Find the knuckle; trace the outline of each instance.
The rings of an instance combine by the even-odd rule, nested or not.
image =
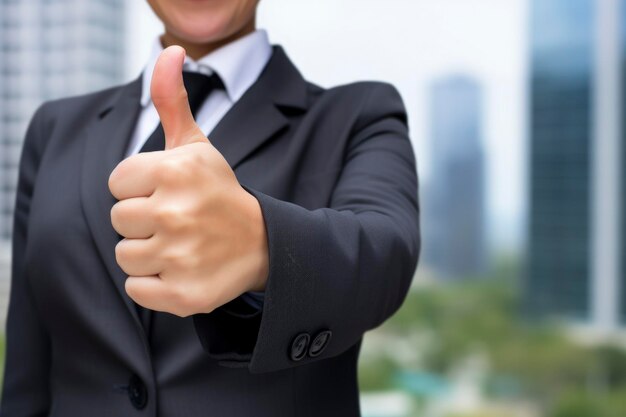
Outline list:
[[[188,93],[185,87],[181,89],[177,90],[179,103],[180,102],[183,103],[187,103],[188,101]]]
[[[188,208],[180,204],[166,204],[168,205],[163,205],[155,210],[154,214],[154,218],[157,223],[166,230],[173,231],[184,231],[193,230],[195,223],[194,219],[197,211],[194,207]]]
[[[195,147],[191,148],[192,152],[187,153],[187,157],[189,158],[189,163],[198,164],[203,165],[206,161],[206,157],[207,157],[205,147],[203,143],[194,143]]]
[[[162,159],[159,164],[157,172],[160,181],[165,182],[170,182],[178,180],[182,177],[187,173],[187,169],[185,167],[185,158],[180,155],[176,155],[171,157]]]
[[[184,214],[177,206],[163,204],[154,211],[154,216],[156,221],[162,226],[166,228],[171,229],[177,228],[181,218],[182,218]]]
[[[177,250],[173,248],[170,248],[162,253],[161,258],[165,264],[169,269],[173,269],[172,268],[177,270],[184,269],[186,265],[185,254],[181,253]]]

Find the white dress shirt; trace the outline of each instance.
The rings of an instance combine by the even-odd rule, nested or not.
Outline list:
[[[207,136],[228,111],[241,97],[257,79],[271,56],[272,50],[266,31],[261,30],[256,31],[234,41],[195,61],[186,55],[183,67],[184,71],[198,72],[210,75],[215,71],[225,85],[225,90],[218,89],[213,91],[201,106],[196,114],[196,122]],[[150,85],[154,66],[159,55],[163,49],[159,37],[154,42],[150,56],[142,76],[142,89],[141,104],[142,108],[125,156],[127,157],[138,152],[159,124],[159,116],[150,98]]]
[[[257,30],[228,44],[195,61],[186,55],[183,67],[184,71],[199,72],[208,75],[216,72],[223,82],[225,90],[219,89],[212,91],[199,108],[196,114],[195,120],[205,135],[209,134],[222,118],[255,82],[271,57],[272,49],[266,31],[262,30]],[[159,116],[150,98],[150,85],[154,66],[159,55],[163,49],[159,38],[156,38],[148,61],[142,76],[142,84],[141,109],[136,126],[128,146],[125,157],[131,156],[140,150],[159,124]],[[258,308],[262,307],[263,297],[263,292],[250,292],[243,294],[243,298],[250,304]]]

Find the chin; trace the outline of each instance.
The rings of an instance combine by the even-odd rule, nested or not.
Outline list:
[[[249,20],[254,18],[257,2],[256,0],[211,0],[207,1],[155,0],[148,0],[153,9],[165,24],[167,30],[182,40],[193,43],[207,43],[218,42],[232,35],[242,28]]]
[[[223,26],[209,25],[205,24],[192,27],[178,28],[174,28],[170,27],[169,30],[180,39],[191,43],[200,44],[218,42],[228,37],[231,33]]]
[[[173,19],[168,26],[169,30],[178,37],[186,41],[196,43],[206,43],[219,41],[231,35],[235,30],[227,19],[220,18],[220,16],[210,15],[204,16],[191,16],[180,19]]]

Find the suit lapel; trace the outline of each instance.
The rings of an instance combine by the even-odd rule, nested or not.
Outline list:
[[[307,102],[305,81],[280,46],[274,46],[272,56],[259,78],[250,88],[234,105],[208,136],[212,143],[222,154],[233,169],[267,141],[278,134],[290,124],[285,112],[305,110]]]
[[[119,240],[117,232],[113,229],[110,219],[111,208],[117,201],[112,195],[108,187],[109,175],[124,156],[128,141],[133,131],[140,109],[141,77],[121,88],[117,94],[104,104],[97,118],[88,127],[82,168],[81,197],[87,222],[93,236],[97,248],[113,282],[124,301],[140,333],[144,334],[134,302],[126,295],[125,282],[127,276],[117,263],[115,255],[115,247]]]

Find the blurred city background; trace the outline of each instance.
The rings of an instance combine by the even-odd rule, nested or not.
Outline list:
[[[257,26],[267,29],[272,42],[282,44],[306,78],[324,86],[368,79],[389,81],[399,88],[409,112],[411,134],[419,165],[423,249],[414,284],[403,307],[390,321],[366,335],[359,369],[363,417],[626,417],[626,297],[626,221],[621,217],[626,199],[626,131],[621,120],[626,113],[626,0],[371,0],[315,1],[263,0]],[[19,156],[25,128],[36,107],[45,100],[92,91],[131,80],[140,74],[152,43],[162,28],[143,1],[103,0],[0,0],[0,321],[4,329],[9,283],[11,220]]]

